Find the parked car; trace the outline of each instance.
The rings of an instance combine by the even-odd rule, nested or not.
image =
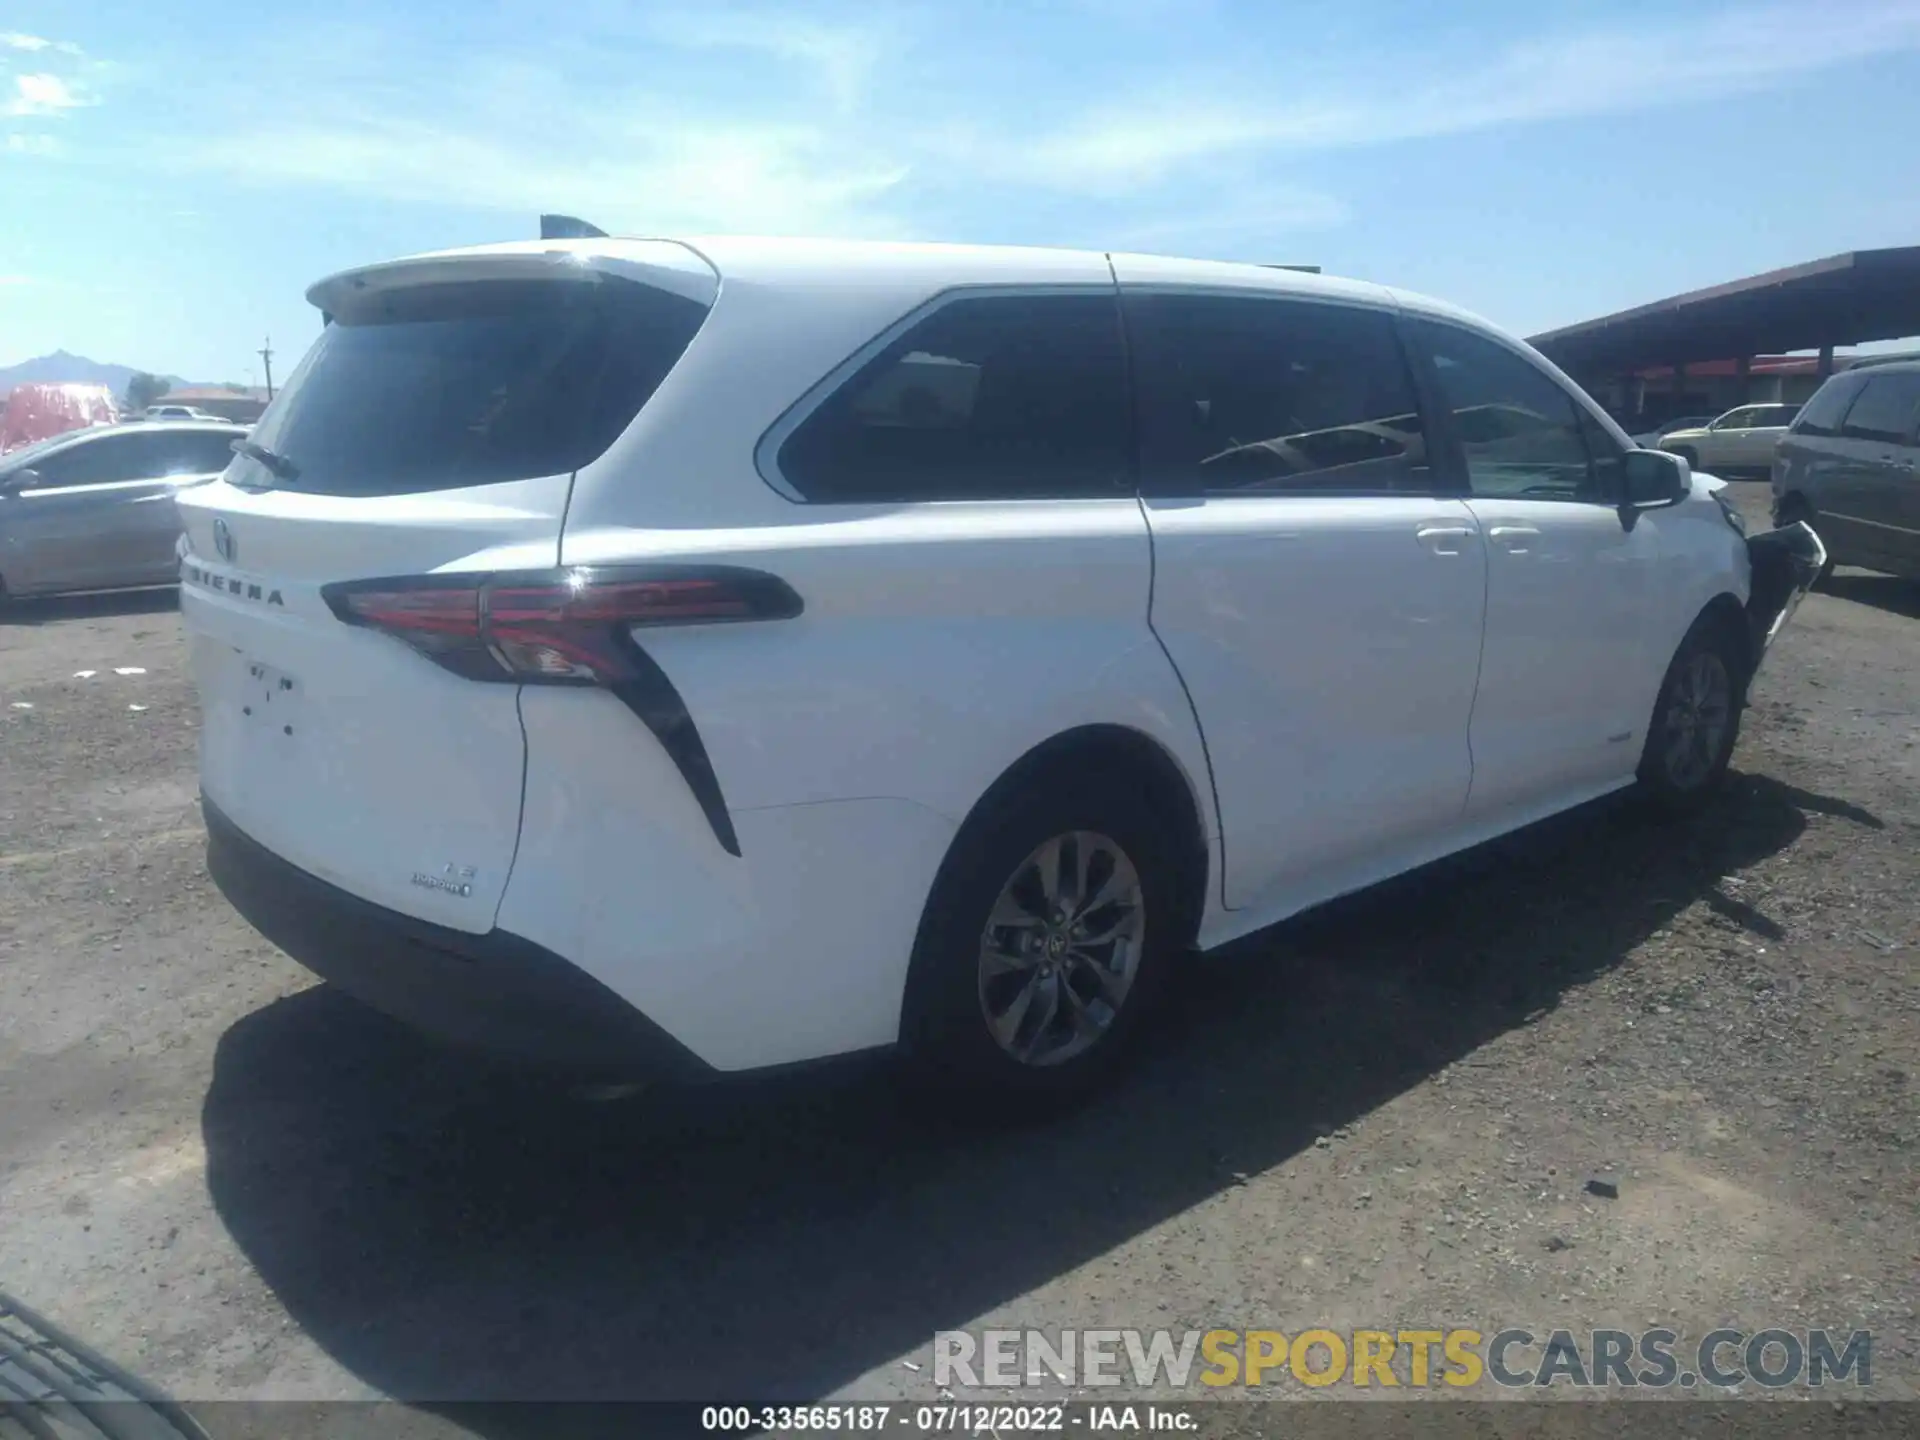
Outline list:
[[[1634,443],[1642,448],[1658,448],[1658,442],[1676,431],[1703,428],[1711,424],[1715,417],[1710,415],[1696,415],[1670,419],[1649,430],[1633,434]]]
[[[1672,430],[1661,436],[1655,447],[1686,458],[1690,466],[1715,473],[1731,475],[1767,474],[1770,470],[1775,447],[1800,407],[1789,404],[1760,404],[1734,408],[1700,428]]]
[[[889,1046],[981,1103],[1092,1086],[1126,1047],[1184,955],[1635,782],[1675,806],[1707,796],[1724,771],[1753,668],[1820,558],[1804,527],[1745,540],[1730,509],[1675,456],[1636,450],[1589,398],[1533,350],[1454,308],[1374,286],[1261,267],[1041,250],[710,239],[691,244],[600,239],[418,256],[334,276],[308,292],[330,321],[225,478],[184,494],[183,606],[202,706],[201,773],[212,875],[244,916],[290,954],[352,994],[441,1036],[607,1075],[713,1075]]]
[[[65,433],[0,456],[0,595],[16,597],[54,592],[172,584],[178,580],[177,544],[181,528],[174,498],[188,487],[208,482],[232,460],[231,444],[247,431],[231,424],[173,423],[165,425],[118,425]]]
[[[1772,478],[1774,514],[1778,523],[1806,522],[1819,533],[1832,563],[1848,564],[1920,579],[1920,361],[1886,363],[1835,374],[1809,400],[1778,447]]]
[[[225,423],[223,417],[183,404],[161,404],[147,407],[142,413],[142,418],[147,421],[195,421]]]

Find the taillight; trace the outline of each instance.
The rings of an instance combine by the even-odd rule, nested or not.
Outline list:
[[[635,627],[678,626],[791,618],[802,611],[801,599],[779,578],[751,569],[717,566],[590,567],[483,575],[442,575],[350,582],[324,587],[322,596],[343,622],[392,634],[447,669],[471,679],[517,683],[595,684],[613,687],[640,677],[649,668],[630,635]]]
[[[681,772],[724,849],[738,857],[738,840],[703,742],[673,684],[633,638],[635,628],[731,623],[792,618],[802,613],[802,600],[784,581],[767,573],[739,567],[660,565],[636,567],[588,567],[476,575],[439,575],[346,582],[323,587],[322,596],[341,621],[393,635],[449,671],[476,680],[524,684],[598,685],[611,691],[651,730]]]

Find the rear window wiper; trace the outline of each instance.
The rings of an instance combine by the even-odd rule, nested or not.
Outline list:
[[[242,438],[233,441],[231,447],[234,452],[256,461],[266,468],[279,480],[290,483],[298,479],[299,467],[286,457],[249,439]]]

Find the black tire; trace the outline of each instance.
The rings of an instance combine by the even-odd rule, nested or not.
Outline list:
[[[1048,776],[985,803],[962,829],[936,881],[922,921],[910,967],[902,1020],[901,1051],[916,1082],[962,1102],[967,1118],[994,1120],[1031,1112],[1031,1107],[1078,1101],[1114,1072],[1154,1013],[1172,958],[1192,937],[1190,887],[1168,825],[1122,772]],[[989,1029],[988,1008],[1037,963],[1049,966],[1044,987],[1071,986],[1074,997],[1055,987],[1051,998],[1062,1025],[1069,1018],[1067,1001],[1094,989],[1082,958],[1039,955],[1016,969],[983,980],[983,945],[994,906],[1044,844],[1075,834],[1103,837],[1130,863],[1139,882],[1141,928],[1129,983],[1104,1029],[1077,1052],[1041,1062],[1016,1058]],[[1118,867],[1099,851],[1086,888],[1097,892]],[[1048,936],[997,928],[995,938],[1028,938],[1044,947]],[[1120,912],[1113,906],[1087,911],[1103,927]],[[1030,999],[1021,1024],[1031,1021],[1042,1002]]]
[[[1638,775],[1643,794],[1668,813],[1685,813],[1706,802],[1722,785],[1737,739],[1750,674],[1744,637],[1732,619],[1715,611],[1699,617],[1676,651],[1665,675],[1648,728]],[[1721,709],[1716,710],[1710,691],[1717,685]],[[1715,727],[1703,723],[1718,713]]]
[[[1804,522],[1819,535],[1816,518],[1811,505],[1802,495],[1794,494],[1783,500],[1776,515],[1777,523],[1783,527],[1798,522]],[[1836,562],[1829,547],[1828,557],[1813,584],[1813,588],[1824,588],[1832,575]],[[1821,536],[1824,545],[1827,537]]]

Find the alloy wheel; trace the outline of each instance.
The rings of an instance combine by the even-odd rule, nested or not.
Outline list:
[[[1020,1064],[1054,1066],[1088,1051],[1107,1034],[1127,999],[1139,967],[1145,936],[1145,896],[1136,866],[1114,840],[1097,832],[1075,831],[1049,838],[1016,867],[1001,889],[981,934],[977,986],[981,1011],[996,1044]]]
[[[1694,789],[1711,776],[1726,739],[1732,716],[1732,681],[1723,657],[1711,650],[1701,650],[1689,658],[1678,675],[1666,713],[1664,761],[1669,781],[1681,791]]]

